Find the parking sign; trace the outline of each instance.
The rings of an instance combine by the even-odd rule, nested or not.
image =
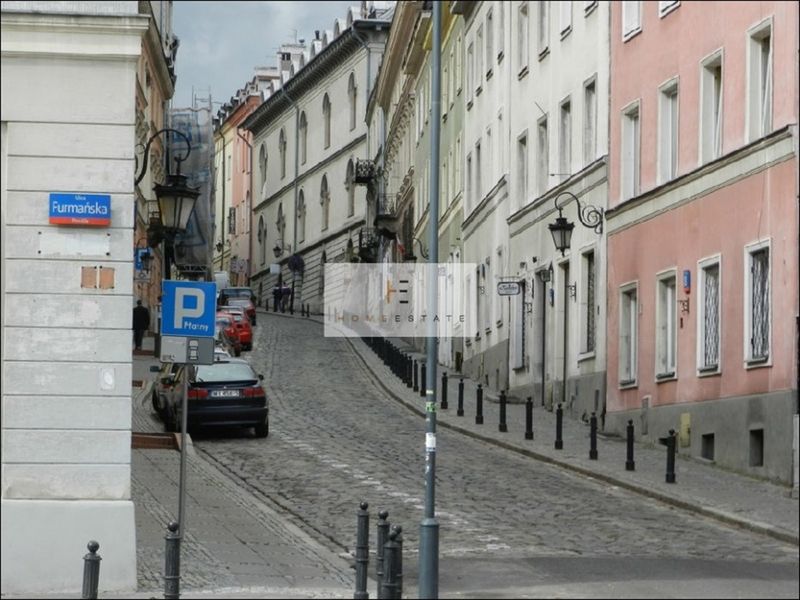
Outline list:
[[[216,283],[211,282],[178,281],[164,280],[162,284],[162,296],[163,310],[161,324],[161,332],[162,336],[205,337],[214,337],[215,331],[216,299]]]

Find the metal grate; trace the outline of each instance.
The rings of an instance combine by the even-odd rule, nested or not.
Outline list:
[[[593,252],[586,255],[587,281],[586,320],[586,352],[594,351],[595,347],[595,265],[594,254]]]
[[[703,367],[717,367],[719,363],[719,264],[703,269],[704,277],[703,330]]]
[[[751,321],[752,325],[751,338],[752,359],[763,359],[768,357],[769,345],[769,249],[765,248],[752,253],[751,258],[751,304],[752,308]]]

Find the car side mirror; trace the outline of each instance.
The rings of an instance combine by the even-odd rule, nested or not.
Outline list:
[[[153,373],[156,373],[160,371],[161,367],[154,365],[149,367],[149,371]]]
[[[263,374],[259,374],[258,376],[259,380],[263,381],[264,379],[264,378]]]

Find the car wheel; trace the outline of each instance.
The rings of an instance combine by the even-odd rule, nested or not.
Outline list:
[[[155,413],[159,415],[161,414],[161,410],[158,403],[158,397],[156,392],[154,391],[151,396],[151,400],[153,409]]]
[[[256,437],[260,438],[264,438],[268,436],[269,432],[269,421],[265,420],[263,424],[256,425],[254,428]]]
[[[178,431],[177,420],[166,408],[163,415],[165,431],[170,433],[174,433]]]

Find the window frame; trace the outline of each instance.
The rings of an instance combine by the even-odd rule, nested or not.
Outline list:
[[[627,42],[642,31],[642,4],[641,0],[622,0],[621,5],[622,33],[623,42]],[[638,15],[637,23],[629,29],[627,30],[626,7],[632,6],[636,4]]]
[[[580,272],[581,284],[578,291],[579,328],[580,338],[580,346],[578,358],[578,362],[596,357],[598,342],[597,330],[598,312],[599,302],[598,304],[599,277],[598,248],[596,243],[592,243],[580,249]],[[588,255],[592,255],[593,288],[593,295],[591,308],[589,304],[588,291],[589,276]],[[593,346],[589,348],[589,331],[592,330]],[[591,328],[590,325],[590,313],[591,315]]]
[[[674,266],[656,273],[655,300],[655,351],[654,380],[657,384],[678,379],[678,337],[677,333],[678,327],[677,301],[678,287],[677,267]],[[673,298],[662,299],[662,287],[667,280],[673,280]],[[666,319],[667,335],[671,337],[663,340],[661,331]],[[666,348],[662,349],[662,344],[666,341]],[[671,358],[674,364],[668,364]],[[663,313],[666,308],[666,315]]]
[[[559,103],[559,133],[558,160],[559,180],[562,182],[570,177],[572,168],[572,144],[573,130],[572,101],[571,96],[568,96]]]
[[[641,193],[641,124],[642,120],[641,99],[637,98],[621,109],[621,128],[622,142],[620,146],[622,150],[620,158],[620,200],[624,201],[634,198]],[[628,190],[628,182],[627,178],[629,174],[626,168],[625,160],[627,151],[628,126],[635,112],[638,125],[632,141],[634,148],[630,149],[632,160],[631,166],[633,179]]]
[[[550,185],[549,162],[550,164],[549,147],[549,140],[550,136],[548,115],[547,114],[537,119],[537,153],[536,176],[536,192],[537,196],[542,196],[549,189]],[[542,138],[542,131],[544,131],[544,135]]]
[[[680,0],[659,0],[658,5],[658,13],[660,18],[663,18],[670,13],[677,9],[680,5]]]
[[[678,175],[678,168],[680,157],[680,87],[679,76],[674,76],[658,87],[658,132],[657,155],[657,180],[659,184],[674,180]],[[675,97],[675,111],[674,124],[672,118],[668,124],[665,119],[667,106],[673,96]],[[674,141],[674,160],[672,154],[671,141]],[[664,161],[669,155],[670,164],[666,165]],[[674,125],[674,132],[671,130]],[[672,134],[667,138],[668,133]],[[669,131],[664,130],[669,127]],[[669,172],[666,171],[669,166]]]
[[[516,146],[517,150],[517,179],[518,197],[520,198],[519,205],[520,208],[526,206],[528,202],[529,186],[529,165],[530,149],[528,143],[529,142],[528,129],[524,129],[517,137],[517,142]],[[520,155],[524,147],[524,158]]]
[[[526,1],[519,4],[517,12],[517,22],[518,20],[517,33],[519,39],[524,32],[524,38],[517,41],[518,45],[517,59],[518,65],[518,78],[522,77],[528,72],[530,52],[530,3]]]
[[[724,153],[725,96],[724,91],[726,78],[725,73],[725,57],[723,48],[718,48],[700,60],[699,105],[698,165],[701,166],[709,163],[721,157]],[[720,75],[720,96],[717,102],[719,112],[718,121],[719,131],[706,132],[706,120],[713,115],[706,113],[706,104],[711,101],[707,98],[709,79],[707,72],[716,67],[719,61]],[[715,133],[719,137],[718,141],[712,140],[708,141],[707,136],[715,137]],[[709,143],[712,145],[710,150],[706,150]],[[713,106],[708,109],[713,112]]]
[[[540,0],[537,3],[537,54],[540,61],[549,54],[550,28],[551,15],[550,14],[550,4],[549,0]]]
[[[747,30],[746,35],[746,89],[745,126],[746,138],[748,142],[754,141],[773,132],[775,96],[774,84],[775,80],[774,71],[774,20],[772,14]],[[760,83],[762,75],[759,59],[757,66],[756,60],[761,58],[760,52],[756,52],[754,46],[759,45],[763,40],[765,31],[769,32],[770,43],[767,85],[769,89],[769,110],[767,127],[764,127],[763,109],[764,100],[761,96],[762,91],[760,85],[753,88],[753,79],[756,74]],[[754,112],[758,108],[758,118],[754,120]]]
[[[744,306],[744,314],[743,323],[744,327],[743,344],[743,352],[745,368],[748,369],[772,366],[772,360],[773,356],[772,347],[773,336],[772,332],[773,318],[772,301],[774,296],[772,279],[773,267],[773,254],[771,246],[771,237],[762,240],[749,243],[744,246],[744,276],[743,280]],[[751,292],[752,286],[752,254],[765,249],[768,251],[768,272],[767,281],[768,307],[769,311],[767,329],[767,357],[753,357],[751,339],[753,333],[752,324],[752,310],[753,300]]]
[[[559,29],[560,39],[563,40],[572,32],[573,12],[573,2],[570,0],[563,0],[558,3],[559,11]]]
[[[706,377],[722,374],[722,350],[724,346],[722,338],[724,330],[722,326],[723,312],[723,282],[722,259],[721,253],[697,260],[697,269],[696,344],[696,369],[698,377]],[[706,335],[705,322],[705,273],[708,268],[717,266],[717,362],[716,366],[704,364],[704,351]]]
[[[618,368],[617,381],[619,389],[626,389],[638,387],[638,369],[639,365],[638,354],[639,312],[641,304],[639,300],[640,288],[638,279],[621,284],[618,288],[619,299],[618,348]],[[629,361],[629,379],[623,379],[623,341],[625,337],[625,326],[629,327],[628,335],[629,343],[627,361]],[[630,296],[631,291],[635,293],[635,306],[633,310],[628,309],[627,319],[623,321],[623,309],[626,296]]]

